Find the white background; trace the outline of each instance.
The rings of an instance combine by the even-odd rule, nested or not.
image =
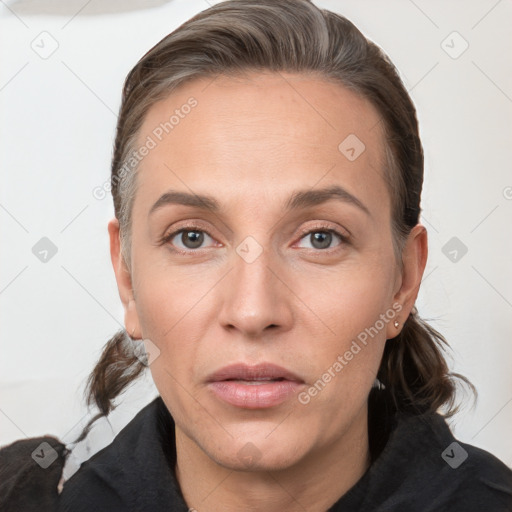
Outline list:
[[[197,12],[208,7],[206,1],[177,0],[161,6],[121,13],[93,14],[102,7],[100,0],[67,3],[62,15],[33,15],[31,9],[12,1],[0,6],[0,141],[1,163],[0,204],[1,247],[0,274],[0,446],[27,436],[52,434],[70,443],[89,416],[82,397],[84,383],[108,338],[122,325],[123,315],[110,260],[106,222],[113,216],[112,198],[94,199],[92,189],[109,181],[111,150],[124,77],[140,57],[159,40]],[[417,107],[426,160],[422,222],[429,231],[429,259],[417,304],[420,314],[448,339],[452,348],[451,367],[469,377],[479,391],[479,401],[472,411],[468,405],[450,422],[459,440],[487,449],[512,467],[512,254],[512,82],[511,37],[512,2],[504,0],[457,1],[435,0],[324,1],[316,4],[345,15],[392,57]],[[88,442],[74,453],[78,461],[101,449],[157,392],[148,373],[117,401],[119,409],[94,429]],[[35,257],[31,248],[44,236],[57,245],[57,254],[45,264]],[[57,41],[58,49],[44,60],[31,47],[45,30]],[[450,260],[441,249],[455,236],[469,249],[456,263]],[[453,58],[464,46],[470,45],[459,57]]]

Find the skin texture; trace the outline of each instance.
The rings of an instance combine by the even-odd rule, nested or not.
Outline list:
[[[125,327],[135,338],[150,339],[161,352],[149,367],[157,388],[176,422],[177,476],[188,505],[200,511],[260,510],[265,511],[324,511],[361,478],[368,466],[367,399],[378,369],[386,340],[397,336],[415,301],[427,259],[427,232],[420,223],[412,230],[403,252],[404,267],[401,272],[393,253],[390,200],[383,177],[384,141],[378,114],[371,104],[341,86],[311,76],[281,73],[252,73],[242,77],[221,77],[190,81],[150,109],[139,135],[140,144],[192,96],[198,104],[141,160],[132,222],[131,275],[120,255],[118,220],[109,221],[112,261],[125,313]],[[295,395],[276,407],[252,410],[232,406],[218,399],[205,384],[209,374],[233,362],[273,362],[299,375],[304,382],[299,391],[308,390],[348,350],[356,337],[387,311],[395,311],[393,305],[402,309],[305,405]],[[342,186],[368,207],[369,215],[350,203],[331,199],[325,203],[287,212],[285,204],[293,190],[315,190],[333,185]],[[168,205],[147,216],[159,196],[170,190],[214,196],[222,206],[219,212],[180,205]],[[208,232],[200,249],[187,248],[180,234],[162,245],[158,240],[177,229],[195,226]],[[366,149],[352,162],[337,147],[350,134],[356,134]],[[236,250],[247,236],[253,237],[264,251],[249,264]],[[346,243],[334,235],[322,249],[306,231],[324,232],[331,228],[348,237]],[[173,253],[172,246],[184,251],[188,254]],[[253,455],[250,466],[243,454]]]

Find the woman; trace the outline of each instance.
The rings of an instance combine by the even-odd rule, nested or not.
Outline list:
[[[427,258],[427,232],[419,222],[423,169],[423,153],[413,104],[389,59],[346,19],[303,0],[234,0],[217,4],[189,20],[146,53],[126,78],[113,155],[111,184],[116,216],[108,225],[112,261],[125,315],[125,328],[110,339],[88,382],[88,400],[101,410],[76,441],[83,440],[94,420],[111,412],[114,399],[148,367],[160,395],[137,414],[109,446],[97,453],[63,484],[58,511],[120,510],[391,511],[512,510],[512,471],[490,453],[455,440],[444,418],[455,411],[455,375],[450,373],[442,353],[445,338],[418,317],[415,305]]]

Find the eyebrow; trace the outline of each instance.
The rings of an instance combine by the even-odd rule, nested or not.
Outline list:
[[[368,208],[355,196],[342,187],[337,185],[315,190],[299,190],[292,193],[285,204],[286,210],[296,210],[322,204],[333,199],[341,201],[355,206],[370,216],[371,214]],[[150,209],[148,216],[164,206],[172,204],[188,206],[211,211],[215,213],[220,212],[221,208],[220,203],[212,196],[176,191],[168,191],[159,198]]]
[[[217,200],[211,196],[174,191],[170,191],[163,194],[154,204],[150,210],[148,216],[155,212],[157,210],[167,205],[173,204],[189,206],[206,210],[210,210],[217,213],[220,209],[220,206]]]
[[[318,205],[333,199],[354,205],[368,215],[371,216],[369,209],[355,196],[342,187],[337,185],[334,185],[323,189],[298,191],[294,192],[287,202],[286,207],[287,209],[292,210]]]

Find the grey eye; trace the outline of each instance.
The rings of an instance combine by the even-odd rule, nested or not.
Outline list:
[[[316,232],[310,234],[311,239],[313,247],[320,249],[324,249],[329,247],[332,241],[332,234],[327,232]]]
[[[331,248],[331,244],[333,243],[335,237],[339,238],[339,242],[343,242],[343,238],[339,235],[334,232],[329,231],[325,230],[316,230],[308,233],[301,239],[303,244],[306,240],[310,244],[302,247],[310,248],[319,250]]]
[[[204,233],[197,231],[187,231],[182,231],[181,237],[181,241],[184,245],[184,246],[188,248],[193,249],[197,248],[201,246],[204,240]]]
[[[174,234],[170,240],[171,244],[172,244],[179,248],[184,249],[197,249],[201,247],[208,239],[213,243],[213,239],[205,232],[201,230],[193,229],[182,229]]]

